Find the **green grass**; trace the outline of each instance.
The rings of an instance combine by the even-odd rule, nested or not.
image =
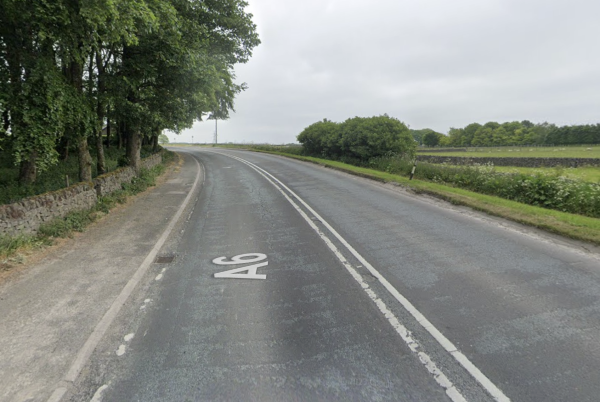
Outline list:
[[[475,148],[467,148],[467,152],[430,152],[426,149],[420,149],[417,154],[421,155],[449,156],[466,157],[528,157],[545,158],[549,157],[558,158],[600,158],[600,145],[580,146],[543,147],[497,147]]]
[[[573,180],[592,183],[600,183],[600,167],[586,167],[568,168],[558,167],[536,168],[522,167],[500,166],[493,166],[493,171],[504,173],[519,173],[533,176],[540,174],[550,176],[561,176]],[[464,166],[456,165],[452,165],[444,164],[443,166],[454,168],[459,168]],[[436,166],[440,166],[440,164],[430,164]]]
[[[406,177],[323,159],[287,154],[280,152],[269,152],[287,157],[315,163],[320,165],[382,182],[395,182],[412,192],[432,195],[458,205],[464,205],[486,213],[538,228],[567,237],[600,245],[600,219],[593,218],[536,207],[496,197],[481,194],[435,183],[417,180],[410,180]]]

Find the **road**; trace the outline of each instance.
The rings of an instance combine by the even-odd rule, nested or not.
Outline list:
[[[183,150],[187,169],[195,169],[194,158],[201,163],[204,179],[184,216],[185,221],[160,249],[159,271],[154,272],[152,283],[126,302],[62,400],[127,401],[332,401],[493,401],[597,401],[600,394],[600,268],[598,250],[587,251],[583,246],[409,193],[397,188],[305,163],[269,155],[221,149]]]

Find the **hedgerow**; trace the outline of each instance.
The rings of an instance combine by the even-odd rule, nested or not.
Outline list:
[[[520,173],[501,173],[495,171],[493,165],[469,166],[459,167],[419,163],[415,173],[415,178],[453,186],[477,192],[483,194],[492,195],[527,204],[596,218],[600,218],[600,184],[571,180],[559,174],[561,173],[528,175]],[[381,157],[371,159],[367,166],[377,170],[408,176],[412,168],[412,163],[402,158],[393,158]]]

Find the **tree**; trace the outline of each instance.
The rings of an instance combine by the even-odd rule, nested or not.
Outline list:
[[[117,74],[123,93],[116,108],[119,113],[119,118],[124,124],[127,140],[127,156],[130,166],[139,169],[139,155],[142,132],[152,133],[155,138],[161,129],[168,129],[177,132],[190,127],[205,114],[232,108],[234,96],[246,87],[234,84],[233,64],[246,62],[254,49],[260,42],[250,15],[244,11],[246,3],[239,0],[192,0],[172,0],[159,2],[152,5],[152,12],[158,16],[159,28],[140,35],[137,46],[125,46],[122,53],[120,70]]]
[[[20,178],[23,183],[35,182],[37,174],[58,161],[58,147],[67,155],[71,145],[75,145],[78,153],[81,180],[90,180],[92,168],[89,149],[90,139],[94,138],[98,160],[97,169],[100,174],[105,170],[103,159],[103,126],[116,121],[120,138],[125,137],[129,164],[135,169],[139,168],[141,142],[150,140],[156,147],[161,131],[166,128],[176,132],[188,127],[208,113],[219,119],[227,118],[237,94],[247,87],[243,84],[235,84],[234,64],[246,62],[260,42],[251,15],[244,10],[248,3],[241,0],[0,0],[0,147],[11,154],[15,163],[20,166]]]
[[[55,61],[55,42],[54,17],[59,7],[53,3],[13,0],[2,0],[0,4],[0,107],[3,117],[3,132],[10,133],[10,137],[6,136],[15,164],[20,165],[19,180],[24,184],[35,182],[38,173],[57,161],[58,154],[55,149],[55,143],[62,134],[64,123],[65,88]]]
[[[434,147],[438,145],[440,141],[440,134],[437,133],[433,131],[430,131],[423,136],[423,144],[429,147]]]
[[[448,136],[448,145],[451,146],[462,146],[465,138],[465,133],[464,129],[450,128]]]
[[[162,144],[167,144],[169,143],[169,139],[167,135],[163,133],[161,133],[158,138],[159,143]]]
[[[416,144],[407,126],[398,120],[385,115],[367,118],[357,117],[348,119],[342,123],[335,123],[325,119],[321,122],[314,123],[306,128],[297,137],[298,141],[303,145],[305,153],[333,158],[350,158],[365,161],[375,157],[395,155],[413,157],[416,150]]]
[[[339,141],[338,135],[339,129],[339,125],[324,118],[323,120],[312,124],[305,128],[297,137],[298,142],[303,145],[303,152],[308,155],[321,156],[328,156],[339,155],[341,150],[338,145]],[[336,144],[332,148],[332,144]]]

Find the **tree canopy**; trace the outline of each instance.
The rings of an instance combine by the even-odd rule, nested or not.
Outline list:
[[[343,158],[350,158],[365,161],[378,156],[390,155],[413,156],[417,145],[406,125],[398,120],[387,115],[366,118],[360,117],[351,118],[341,123],[336,123],[326,119],[312,124],[306,128],[297,136],[297,140],[304,146],[304,153],[338,159]]]
[[[80,180],[89,180],[91,176],[91,161],[88,145],[93,144],[97,149],[99,166],[103,143],[103,127],[112,125],[126,144],[128,164],[138,170],[140,157],[140,142],[152,138],[156,144],[162,129],[177,131],[190,127],[205,114],[219,112],[219,118],[226,118],[233,107],[235,97],[246,85],[235,83],[234,64],[247,62],[253,50],[260,42],[251,15],[244,10],[248,3],[242,0],[57,0],[51,2],[31,0],[0,0],[0,150],[11,155],[14,161],[21,169],[20,179],[24,182],[36,181],[36,173],[57,162],[61,153],[73,148],[79,154]]]
[[[451,128],[442,145],[467,147],[472,146],[500,146],[523,145],[562,145],[585,144],[600,144],[600,124],[588,125],[557,126],[546,122],[537,124],[525,120],[501,123],[488,122],[483,125],[476,123],[470,124],[463,128]]]

